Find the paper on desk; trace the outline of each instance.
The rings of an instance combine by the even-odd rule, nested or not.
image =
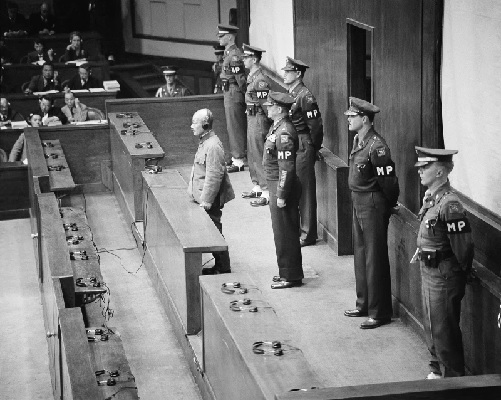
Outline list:
[[[44,95],[49,94],[59,93],[59,91],[55,90],[48,90],[50,91],[42,92],[35,92],[32,94],[40,96]]]
[[[89,88],[89,91],[93,93],[96,92],[105,92],[105,89],[103,88]]]
[[[103,124],[107,124],[108,121],[106,120],[87,120],[89,121],[85,121],[71,122],[72,125],[90,125]]]
[[[73,93],[87,93],[90,91],[87,89],[75,89],[70,91]]]
[[[86,59],[78,59],[80,60],[67,61],[66,64],[69,65],[73,64],[77,66],[79,66],[88,62],[87,61]]]
[[[11,125],[12,129],[21,129],[29,126],[27,122],[25,121],[11,121]]]

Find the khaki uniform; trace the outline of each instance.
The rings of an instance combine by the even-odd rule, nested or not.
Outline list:
[[[302,257],[299,239],[299,215],[298,208],[301,195],[301,185],[296,174],[296,154],[298,147],[298,139],[296,131],[288,116],[284,118],[271,127],[267,136],[263,156],[263,165],[266,176],[270,197],[269,201],[273,232],[280,277],[288,281],[301,280],[304,276],[302,266]],[[282,208],[277,208],[277,198],[286,199],[286,206]]]

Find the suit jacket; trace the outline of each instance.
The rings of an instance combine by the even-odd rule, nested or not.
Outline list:
[[[56,106],[53,106],[49,111],[47,114],[48,118],[53,116],[58,117],[62,124],[67,124],[68,122],[67,116],[60,110],[62,109]],[[37,113],[41,115],[43,121],[44,115],[40,110],[37,110]]]
[[[22,161],[26,159],[27,158],[25,142],[25,137],[24,133],[22,133],[17,140],[14,145],[9,155],[8,161],[11,162]]]
[[[88,79],[85,85],[82,85],[81,81],[80,76],[81,75],[77,74],[71,78],[68,83],[68,87],[72,90],[77,90],[93,88],[98,88],[102,87],[102,83],[96,78],[91,75]]]
[[[77,57],[76,51],[72,49],[66,49],[65,52],[64,56],[61,60],[65,62],[79,59],[88,58],[88,53],[82,48],[80,49],[80,53]]]
[[[61,87],[59,81],[54,81],[54,79],[53,79],[45,85],[43,76],[41,75],[35,75],[37,76],[33,76],[28,87],[32,92],[42,92],[52,90],[56,90],[61,91]]]
[[[87,108],[84,104],[80,103],[80,109],[74,106],[72,110],[66,105],[60,109],[63,114],[64,113],[67,118],[72,118],[77,122],[82,122],[87,120]]]
[[[50,31],[55,31],[56,25],[56,21],[54,15],[50,14],[48,15],[46,20],[42,20],[41,13],[37,12],[30,15],[29,22],[29,28],[31,34],[38,35],[41,30],[47,29]]]
[[[39,56],[37,52],[38,51],[33,51],[27,54],[27,63],[33,63],[39,61]],[[46,62],[51,62],[51,61],[46,51],[44,51],[43,54],[43,60]]]

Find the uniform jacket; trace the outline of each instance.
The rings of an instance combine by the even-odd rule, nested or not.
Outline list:
[[[216,82],[215,81],[214,93],[222,93],[221,75],[223,62],[222,60],[218,61],[213,64],[212,69],[213,70]]]
[[[263,103],[266,102],[270,88],[268,77],[264,74],[261,68],[258,69],[249,74],[247,78],[247,87],[245,97],[245,101],[247,105],[255,105],[257,111],[262,110],[266,115],[266,106],[263,106]]]
[[[292,122],[296,128],[298,134],[310,133],[314,148],[318,151],[322,145],[323,139],[323,123],[316,99],[309,90],[302,82],[297,82],[299,83],[288,91],[294,97],[295,102],[291,108],[290,114]]]
[[[40,12],[30,14],[29,23],[30,34],[38,35],[41,30],[47,29],[50,31],[56,31],[56,21],[54,15],[48,14],[46,19],[42,19],[42,16]]]
[[[183,85],[178,81],[175,81],[173,86],[172,87],[172,93],[167,89],[167,85],[164,85],[159,88],[156,93],[155,97],[182,97],[186,96],[191,95],[191,92]]]
[[[195,157],[188,189],[188,193],[197,203],[206,202],[212,204],[219,193],[220,196],[220,207],[231,200],[235,198],[234,192],[227,172],[225,167],[224,152],[222,143],[213,131],[209,131],[206,135],[201,138]]]
[[[68,82],[68,87],[72,90],[79,90],[93,88],[98,88],[102,87],[102,83],[96,78],[92,76],[92,75],[88,77],[87,82],[83,85],[79,74],[75,74]]]
[[[243,93],[246,89],[246,84],[245,69],[242,58],[242,52],[234,43],[225,49],[223,61],[221,74],[220,76],[222,81],[227,80],[231,84],[236,84]]]
[[[56,80],[52,79],[48,82],[46,84],[42,75],[35,75],[37,76],[33,76],[29,84],[28,88],[33,92],[43,92],[51,90],[55,90],[60,91],[61,87],[59,81],[60,80]]]
[[[294,183],[297,179],[296,172],[296,154],[299,145],[296,130],[288,116],[286,116],[271,127],[266,137],[263,155],[263,165],[267,181],[278,181],[277,185],[277,197],[283,199],[287,199],[290,194]]]
[[[395,173],[395,165],[391,158],[390,150],[385,141],[372,127],[367,133],[363,142],[359,142],[358,133],[355,137],[352,150],[350,154],[349,167],[349,176],[348,180],[350,190],[357,192],[366,192],[381,191],[389,203],[389,207],[395,206],[397,202],[399,194],[399,188],[398,179]]]
[[[23,132],[16,141],[9,155],[8,161],[10,162],[21,161],[25,160],[27,158],[26,151],[25,140],[25,136]]]
[[[464,271],[468,271],[472,265],[474,250],[470,225],[463,207],[457,195],[452,189],[448,181],[433,193],[427,192],[424,199],[424,203],[419,212],[419,217],[421,221],[417,241],[417,245],[420,249],[429,250],[435,250],[443,252],[452,251],[459,264]]]
[[[70,110],[70,109],[66,104],[65,106],[61,108],[61,112],[69,119],[69,118],[73,118],[75,122],[82,122],[87,120],[87,108],[84,104],[80,103],[80,108],[74,107]]]
[[[38,62],[40,59],[39,55],[37,51],[33,51],[27,54],[27,63],[31,63]],[[43,61],[47,62],[51,62],[51,61],[46,51],[43,51],[42,56]]]

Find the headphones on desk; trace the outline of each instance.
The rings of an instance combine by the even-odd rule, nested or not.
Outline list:
[[[253,343],[252,350],[254,354],[260,354],[258,355],[267,354],[272,354],[276,356],[281,356],[285,353],[283,353],[282,345],[280,341],[258,341]]]

